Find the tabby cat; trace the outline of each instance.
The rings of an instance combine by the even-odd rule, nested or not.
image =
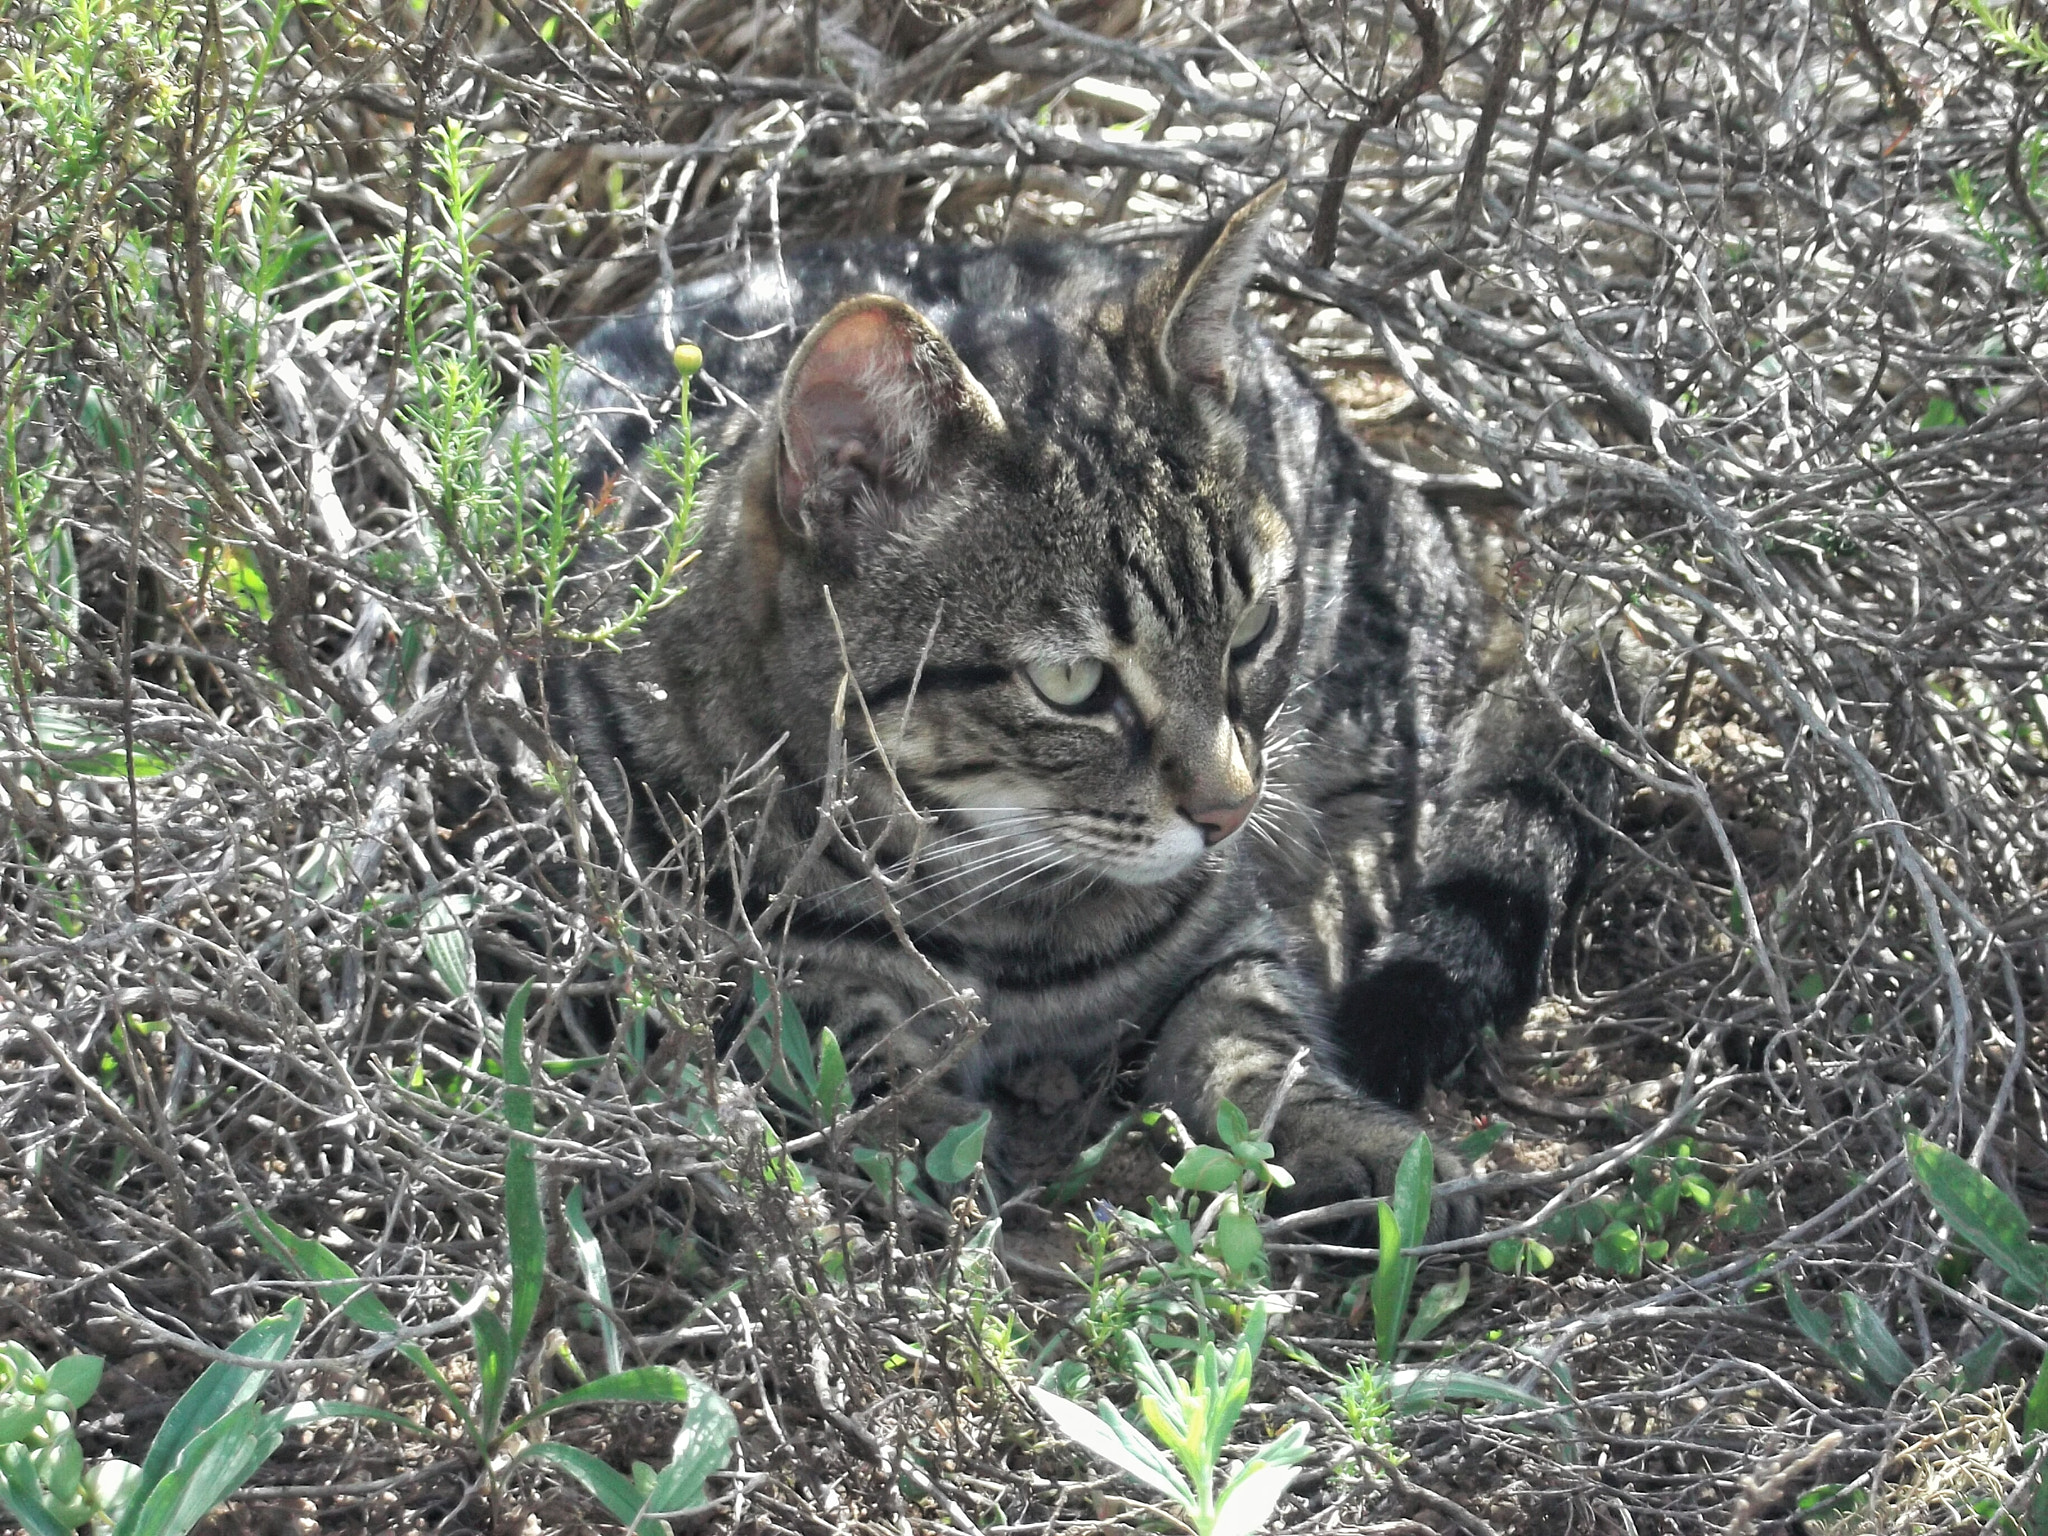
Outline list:
[[[898,1123],[925,1140],[992,1107],[991,1165],[1041,1168],[1050,1130],[1073,1143],[1122,1095],[1170,1105],[1202,1135],[1227,1097],[1258,1124],[1286,1079],[1271,1137],[1301,1205],[1385,1191],[1419,1127],[1407,1110],[1489,1027],[1516,1022],[1537,994],[1552,941],[1598,852],[1587,816],[1609,793],[1597,756],[1570,745],[1519,679],[1515,645],[1468,565],[1454,517],[1394,488],[1243,305],[1277,186],[1156,262],[1079,241],[980,249],[883,241],[825,246],[673,288],[588,338],[568,390],[588,437],[587,481],[659,505],[640,472],[678,397],[677,342],[702,347],[691,412],[716,458],[698,500],[700,550],[688,586],[624,653],[554,668],[548,705],[647,869],[673,848],[675,830],[717,803],[750,911],[786,892],[772,929],[808,1023],[830,1026],[872,1083],[903,1083]],[[1437,1203],[1452,1231],[1475,1224],[1470,1200]]]

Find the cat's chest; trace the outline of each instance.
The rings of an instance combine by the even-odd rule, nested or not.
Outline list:
[[[1087,1059],[1149,1036],[1225,949],[1263,936],[1270,919],[1258,909],[1248,880],[1232,869],[1134,919],[1078,904],[960,953],[948,970],[959,985],[972,991],[989,1026],[979,1050],[983,1072],[1001,1076],[1036,1058]]]

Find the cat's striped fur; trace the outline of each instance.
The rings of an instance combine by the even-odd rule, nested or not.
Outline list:
[[[1224,1096],[1259,1121],[1292,1058],[1310,1048],[1272,1137],[1305,1202],[1384,1191],[1417,1126],[1407,1113],[1429,1078],[1462,1059],[1483,1027],[1516,1022],[1537,993],[1552,940],[1597,851],[1576,801],[1602,802],[1607,779],[1529,700],[1450,517],[1393,488],[1238,301],[1259,257],[1266,195],[1156,264],[1081,242],[973,250],[879,243],[820,248],[669,291],[587,341],[570,392],[591,433],[588,477],[629,487],[676,391],[675,342],[702,346],[692,411],[719,455],[699,502],[701,549],[687,591],[625,653],[553,669],[550,706],[645,858],[658,858],[674,825],[727,794],[736,769],[768,762],[726,814],[750,849],[750,904],[787,890],[801,897],[777,932],[806,1016],[867,1057],[870,1078],[906,1083],[937,1062],[906,1121],[927,1135],[995,1106],[994,1156],[1028,1164],[1050,1124],[1085,1135],[1113,1070],[1206,1134]],[[837,827],[819,835],[820,795],[835,759],[834,706],[850,664]],[[987,1031],[957,1051],[954,991],[971,995]]]

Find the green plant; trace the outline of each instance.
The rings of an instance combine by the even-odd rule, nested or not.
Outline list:
[[[580,454],[571,438],[577,413],[564,396],[575,359],[554,347],[539,357],[536,370],[543,397],[537,444],[515,434],[496,464],[491,447],[501,411],[485,327],[484,195],[490,180],[482,144],[465,125],[450,120],[428,131],[428,213],[412,242],[391,253],[399,272],[399,341],[412,385],[400,417],[421,445],[433,519],[418,531],[427,567],[406,574],[444,584],[465,570],[494,624],[509,624],[514,611],[528,614],[532,629],[555,643],[611,647],[685,590],[679,576],[694,557],[689,530],[697,483],[708,457],[691,430],[688,385],[703,360],[693,343],[677,346],[675,360],[682,388],[672,437],[648,451],[649,468],[674,491],[673,513],[647,530],[619,530],[620,501],[607,488],[586,495]],[[612,610],[593,617],[573,609],[571,571],[589,553],[594,566],[584,586],[595,595],[625,594]]]
[[[1030,1389],[1035,1403],[1064,1435],[1107,1463],[1173,1502],[1199,1536],[1244,1536],[1263,1527],[1295,1475],[1294,1467],[1309,1454],[1308,1426],[1293,1422],[1218,1484],[1224,1450],[1249,1398],[1253,1371],[1267,1331],[1264,1304],[1254,1306],[1238,1344],[1225,1362],[1212,1338],[1204,1340],[1196,1352],[1191,1376],[1183,1377],[1155,1361],[1135,1331],[1125,1334],[1128,1367],[1138,1386],[1138,1410],[1151,1434],[1150,1439],[1107,1400],[1092,1415],[1079,1403],[1039,1385]]]
[[[1189,1351],[1220,1326],[1235,1330],[1263,1290],[1267,1264],[1259,1221],[1270,1190],[1291,1185],[1291,1175],[1272,1160],[1273,1146],[1255,1137],[1242,1112],[1226,1100],[1218,1110],[1218,1146],[1197,1142],[1168,1110],[1129,1116],[1082,1154],[1047,1193],[1055,1202],[1074,1199],[1120,1141],[1139,1125],[1173,1134],[1182,1148],[1169,1177],[1176,1192],[1148,1200],[1145,1214],[1099,1201],[1067,1221],[1077,1237],[1081,1264],[1068,1269],[1085,1296],[1082,1306],[1038,1354],[1042,1366],[1072,1338],[1083,1357],[1119,1373],[1125,1332],[1136,1331],[1158,1352]]]
[[[1782,1289],[1787,1307],[1796,1326],[1840,1372],[1858,1395],[1875,1404],[1883,1404],[1912,1371],[1912,1363],[1876,1309],[1860,1294],[1850,1289],[1841,1293],[1841,1325],[1838,1329],[1823,1310],[1806,1304],[1789,1283]]]
[[[577,1479],[631,1530],[657,1536],[656,1519],[702,1505],[705,1479],[725,1464],[736,1429],[731,1411],[717,1394],[678,1367],[655,1365],[618,1369],[508,1416],[509,1397],[543,1291],[547,1242],[534,1150],[536,1122],[523,1032],[532,983],[518,989],[505,1013],[499,1052],[503,1116],[508,1130],[503,1199],[511,1272],[509,1310],[476,1305],[469,1317],[477,1386],[472,1396],[460,1392],[420,1345],[403,1337],[398,1321],[356,1272],[319,1240],[297,1236],[266,1214],[245,1209],[243,1219],[262,1247],[307,1279],[325,1302],[367,1331],[396,1340],[395,1349],[418,1369],[455,1419],[494,1487],[522,1464],[547,1464]],[[501,1463],[502,1447],[564,1409],[608,1403],[675,1403],[688,1405],[670,1464],[658,1471],[637,1465],[630,1479],[581,1450],[544,1441],[528,1444]],[[579,1262],[587,1278],[601,1263],[577,1202],[570,1218]],[[369,1405],[326,1405],[336,1414],[373,1419],[421,1434],[414,1420]],[[473,990],[474,966],[444,955]],[[608,1366],[617,1358],[616,1337],[607,1333]]]
[[[2048,1295],[2048,1245],[2032,1240],[2027,1214],[2010,1195],[1955,1153],[1909,1131],[1906,1144],[1912,1174],[1953,1233],[2003,1272],[2003,1294],[2019,1306],[2038,1306]],[[1999,1529],[2017,1531],[2023,1536],[2048,1536],[2048,1362],[2041,1364],[2022,1412],[2023,1447],[2033,1481],[2026,1508],[2018,1519],[2002,1514]],[[1994,1361],[2001,1338],[1995,1334],[1980,1350]],[[1967,1357],[1962,1366],[1967,1377],[1973,1364]],[[1980,1368],[1988,1375],[1989,1360]]]
[[[1393,1364],[1403,1347],[1425,1343],[1464,1303],[1469,1294],[1469,1266],[1461,1265],[1457,1279],[1432,1285],[1409,1317],[1409,1308],[1421,1261],[1404,1250],[1423,1239],[1428,1230],[1433,1198],[1434,1157],[1427,1137],[1419,1135],[1406,1151],[1397,1169],[1394,1192],[1378,1209],[1379,1245],[1375,1271],[1366,1285],[1354,1293],[1354,1317],[1369,1303],[1373,1315],[1376,1350],[1381,1361]]]
[[[88,1523],[112,1536],[180,1536],[238,1490],[279,1445],[285,1428],[320,1418],[336,1405],[296,1404],[265,1412],[255,1401],[269,1374],[256,1367],[286,1358],[304,1321],[304,1303],[294,1299],[279,1316],[258,1323],[229,1346],[229,1353],[251,1360],[247,1367],[217,1361],[181,1396],[161,1425],[141,1466],[109,1457],[87,1468],[73,1426],[76,1410],[95,1393],[104,1365],[97,1357],[72,1354],[45,1370],[25,1347],[13,1342],[0,1343],[0,1501],[30,1536],[60,1536]]]
[[[1716,1183],[1696,1155],[1689,1137],[1652,1146],[1630,1159],[1628,1184],[1617,1192],[1574,1203],[1553,1214],[1543,1225],[1540,1237],[1502,1238],[1489,1247],[1489,1262],[1495,1270],[1508,1273],[1544,1272],[1553,1265],[1556,1250],[1586,1245],[1591,1263],[1597,1270],[1629,1279],[1641,1273],[1646,1263],[1672,1262],[1682,1267],[1701,1260],[1704,1250],[1691,1239],[1755,1231],[1765,1214],[1759,1196],[1731,1180]],[[1688,1207],[1703,1218],[1703,1223],[1679,1224]]]

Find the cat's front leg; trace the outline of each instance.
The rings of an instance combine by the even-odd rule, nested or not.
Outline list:
[[[1305,1210],[1349,1198],[1391,1195],[1401,1159],[1423,1128],[1411,1114],[1357,1092],[1328,1065],[1324,1047],[1301,1004],[1299,980],[1272,958],[1247,958],[1211,972],[1178,1001],[1162,1028],[1147,1075],[1148,1097],[1171,1105],[1196,1135],[1215,1136],[1217,1106],[1227,1098],[1256,1126],[1261,1123],[1291,1064],[1305,1044],[1312,1050],[1304,1072],[1292,1082],[1272,1129],[1275,1159],[1295,1177],[1293,1189],[1276,1193],[1276,1205]],[[1470,1195],[1433,1200],[1429,1240],[1477,1232],[1479,1209]],[[1466,1171],[1452,1153],[1434,1148],[1436,1178],[1460,1178]]]

